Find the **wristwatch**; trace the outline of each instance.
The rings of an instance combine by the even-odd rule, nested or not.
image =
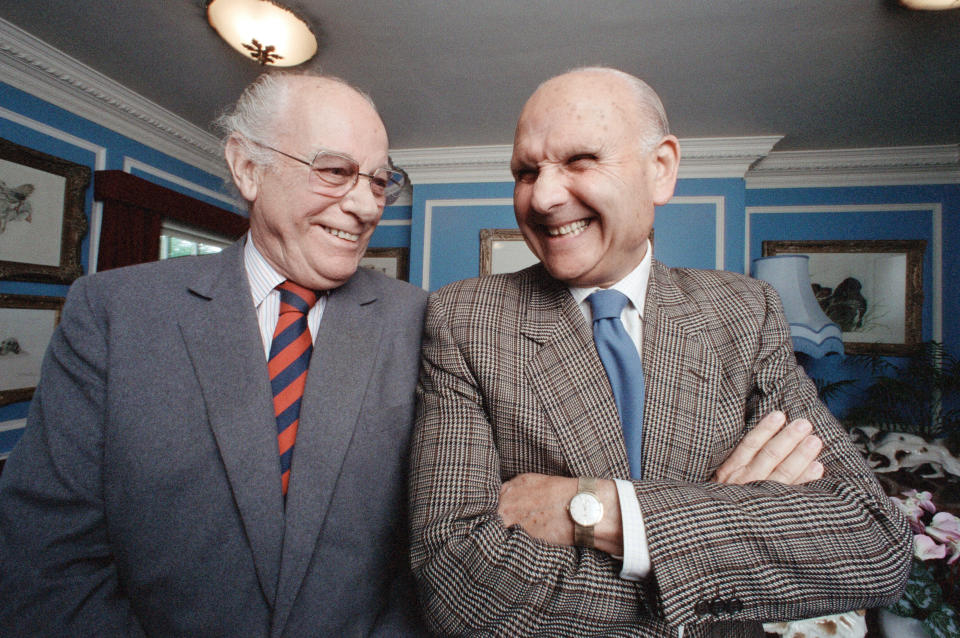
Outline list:
[[[592,477],[578,477],[578,492],[570,501],[567,508],[575,526],[574,543],[579,546],[594,548],[594,527],[603,518],[603,506],[597,495],[597,479]]]

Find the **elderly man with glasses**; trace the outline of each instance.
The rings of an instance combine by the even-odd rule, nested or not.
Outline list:
[[[49,350],[23,438],[10,457],[0,484],[0,636],[399,636],[420,634],[406,560],[404,509],[405,470],[425,301],[423,291],[357,266],[383,211],[404,186],[403,174],[390,167],[387,133],[370,99],[341,80],[324,76],[275,74],[258,77],[219,123],[225,131],[225,155],[236,187],[249,205],[250,233],[223,253],[115,270],[80,279],[71,290]]]

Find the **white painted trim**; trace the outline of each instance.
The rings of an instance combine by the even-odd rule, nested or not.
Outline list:
[[[412,224],[412,220],[408,219],[381,219],[377,225],[378,227],[383,226],[409,226]]]
[[[744,178],[751,166],[769,154],[774,145],[781,140],[781,135],[769,136],[742,137],[732,138],[702,138],[680,139],[681,157],[679,171],[679,178],[684,179],[709,178]]]
[[[390,154],[392,161],[406,172],[414,185],[447,183],[514,182],[509,167],[513,148],[509,145],[489,145],[485,146],[440,147],[398,149],[391,149]]]
[[[0,18],[0,80],[79,116],[212,174],[227,178],[227,172],[220,157],[219,142],[215,136],[156,104],[8,22]]]
[[[468,198],[464,199],[426,199],[425,206],[423,240],[422,277],[421,287],[425,290],[429,290],[430,284],[431,242],[433,210],[435,207],[474,206],[513,206],[513,198]]]
[[[105,169],[107,149],[89,141],[2,107],[0,107],[0,117],[53,138],[94,153],[94,171]],[[96,272],[103,206],[102,202],[94,200],[92,205],[88,231],[90,240],[88,247],[88,273]],[[93,179],[91,175],[91,189]]]
[[[744,272],[749,275],[750,271],[750,256],[751,214],[783,214],[869,212],[874,213],[916,211],[929,211],[931,215],[932,235],[932,281],[933,288],[932,307],[933,315],[932,340],[942,341],[943,288],[943,266],[942,203],[919,202],[918,203],[888,204],[811,205],[769,206],[748,206],[745,210],[745,219]]]
[[[134,170],[137,170],[183,187],[210,198],[224,203],[236,210],[244,210],[246,204],[219,191],[216,191],[206,188],[195,183],[125,155],[123,165],[123,171],[132,174]]]
[[[0,432],[15,430],[25,428],[26,424],[26,418],[20,418],[22,419],[17,419],[5,421],[0,422]]]
[[[446,183],[514,182],[509,167],[512,150],[510,144],[481,146],[393,149],[390,154],[393,161],[407,172],[413,184]],[[768,153],[781,136],[763,136],[736,138],[700,138],[681,140],[680,178],[743,178],[749,166]]]
[[[746,175],[746,188],[751,189],[822,187],[946,184],[960,183],[960,144],[950,145],[808,151],[793,151],[773,152],[759,161]]]
[[[675,196],[669,201],[667,205],[674,204],[712,204],[715,208],[715,269],[719,270],[723,270],[725,266],[725,197],[721,196]]]

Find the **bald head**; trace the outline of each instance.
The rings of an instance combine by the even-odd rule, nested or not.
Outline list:
[[[679,146],[675,137],[667,133],[667,124],[659,98],[645,83],[627,74],[607,68],[584,68],[561,75],[542,83],[527,102],[518,121],[511,164],[515,178],[514,207],[518,223],[527,243],[553,277],[573,287],[612,286],[637,266],[644,257],[656,207],[667,202],[673,194],[679,159]]]
[[[598,66],[577,68],[549,79],[540,84],[528,102],[547,100],[556,101],[566,94],[588,98],[594,103],[606,99],[612,101],[611,106],[636,127],[635,131],[644,150],[649,150],[665,136],[670,134],[668,119],[663,105],[658,95],[647,83],[635,76],[614,68]]]

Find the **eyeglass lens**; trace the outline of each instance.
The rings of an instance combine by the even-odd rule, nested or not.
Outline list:
[[[361,174],[369,179],[372,192],[376,197],[386,199],[388,204],[395,201],[403,187],[403,177],[401,173],[384,168],[377,169],[371,174],[360,173],[358,165],[349,158],[328,152],[319,152],[311,164],[311,175],[310,179],[312,188],[322,193],[342,189],[350,190],[357,181]]]

